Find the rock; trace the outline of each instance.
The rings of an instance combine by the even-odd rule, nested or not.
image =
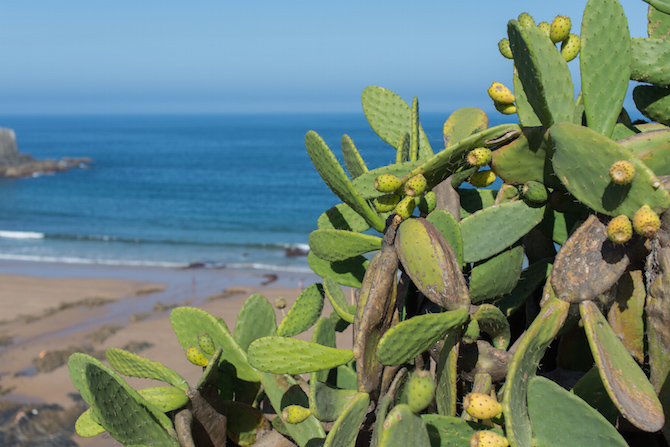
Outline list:
[[[50,173],[64,171],[74,167],[85,169],[94,161],[88,157],[76,158],[66,157],[60,160],[38,160],[28,154],[19,153],[17,145],[15,133],[12,129],[0,128],[0,176],[14,178],[29,177],[39,173]]]

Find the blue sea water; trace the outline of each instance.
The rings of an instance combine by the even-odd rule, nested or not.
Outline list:
[[[319,133],[341,160],[340,141],[343,134],[350,135],[371,170],[394,160],[395,152],[372,131],[362,113],[350,114],[226,115],[117,115],[69,116],[0,116],[0,126],[15,129],[19,150],[39,158],[90,157],[95,161],[89,168],[24,179],[0,179],[0,260],[9,260],[95,264],[182,267],[197,263],[236,268],[302,272],[309,270],[305,257],[286,257],[286,248],[307,248],[307,239],[321,213],[339,202],[314,169],[304,147],[304,134],[311,129]],[[435,150],[442,147],[442,125],[448,114],[423,114],[422,124]]]

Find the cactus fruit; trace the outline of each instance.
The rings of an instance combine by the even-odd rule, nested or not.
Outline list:
[[[518,16],[518,21],[521,25],[523,28],[528,27],[535,26],[535,22],[533,18],[529,13],[526,12],[522,13]]]
[[[509,446],[509,442],[506,438],[499,434],[495,432],[487,430],[478,431],[473,434],[470,441],[470,447],[505,447]]]
[[[553,43],[562,42],[567,39],[570,33],[571,27],[571,20],[568,16],[558,15],[552,22],[550,28],[550,34],[549,36]]]
[[[569,62],[576,58],[579,53],[581,44],[579,36],[575,34],[569,34],[567,38],[562,42],[560,51],[566,62]]]
[[[412,214],[414,210],[415,206],[415,201],[413,197],[405,197],[397,204],[394,210],[396,214],[397,214],[403,219],[408,219]]]
[[[484,147],[480,147],[472,150],[468,153],[466,159],[469,165],[475,167],[481,167],[488,164],[492,158],[492,153],[490,149]]]
[[[306,419],[311,415],[310,409],[299,405],[289,405],[282,410],[281,416],[283,421],[292,424],[297,424],[302,422]]]
[[[417,174],[409,179],[405,184],[404,189],[406,195],[411,197],[418,196],[423,193],[426,189],[427,183],[426,177],[422,174]]]
[[[615,183],[619,185],[625,185],[630,184],[633,180],[635,176],[635,166],[629,161],[625,160],[621,160],[612,164],[610,168],[609,173],[611,180]]]
[[[423,411],[433,400],[435,393],[435,383],[429,371],[419,370],[413,373],[407,384],[407,403],[412,411],[417,414]]]
[[[522,189],[522,193],[525,199],[535,203],[543,203],[547,201],[549,197],[549,193],[544,184],[536,181],[528,181],[523,185]]]
[[[470,184],[476,187],[486,187],[492,184],[496,180],[497,176],[493,171],[489,170],[485,170],[483,171],[479,171],[472,174],[469,179]]]
[[[630,240],[632,236],[633,228],[629,218],[625,215],[619,215],[610,221],[607,227],[607,233],[609,240],[617,244],[622,244]]]
[[[207,367],[209,361],[205,354],[201,348],[197,346],[191,345],[186,351],[186,356],[189,361],[195,365],[203,367]]]
[[[282,297],[279,297],[274,300],[274,307],[281,310],[282,309],[283,309],[287,306],[287,302],[286,298]]]
[[[428,191],[422,196],[419,202],[418,206],[421,213],[429,214],[436,208],[437,202],[437,197],[434,191]]]
[[[480,393],[473,393],[466,395],[463,402],[463,406],[467,413],[473,417],[482,420],[494,418],[501,414],[502,408],[499,402],[494,398],[489,395]]]
[[[551,26],[548,22],[544,21],[537,25],[537,28],[544,32],[547,36],[548,37],[550,37]]]
[[[401,199],[400,195],[395,193],[391,193],[379,197],[374,200],[375,209],[379,212],[382,213],[393,211],[393,210]]]
[[[203,333],[198,336],[198,345],[206,354],[213,355],[215,351],[215,345],[214,341],[211,336],[207,333]]]
[[[517,107],[513,104],[503,104],[495,102],[494,101],[494,105],[497,111],[505,115],[510,115],[516,113],[517,109]]]
[[[511,104],[515,102],[515,98],[512,92],[506,86],[501,83],[497,82],[493,82],[491,86],[488,90],[488,94],[494,102],[502,104]]]
[[[378,191],[384,193],[390,193],[395,191],[402,186],[401,179],[396,176],[392,174],[382,174],[375,178],[374,183],[374,188]]]
[[[660,227],[660,218],[648,205],[644,205],[634,214],[633,221],[633,229],[639,234],[645,237],[650,238],[654,236]]]
[[[504,38],[499,41],[498,46],[500,52],[502,56],[508,59],[513,59],[513,56],[511,50],[510,43],[508,38]]]

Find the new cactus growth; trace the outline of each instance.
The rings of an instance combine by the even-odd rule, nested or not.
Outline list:
[[[649,238],[653,237],[660,228],[661,224],[659,216],[647,205],[643,205],[634,215],[633,220],[633,228],[635,232],[645,237]]]
[[[499,41],[498,46],[500,52],[502,56],[508,59],[513,59],[513,56],[511,51],[509,39],[505,38],[504,38]]]
[[[481,167],[486,165],[491,162],[492,157],[492,153],[490,149],[486,148],[476,148],[469,152],[466,158],[469,165],[475,167]]]
[[[374,183],[374,188],[378,191],[384,193],[391,193],[399,189],[402,185],[401,179],[396,176],[392,174],[383,174],[375,178]]]
[[[619,185],[625,185],[630,184],[633,180],[635,176],[635,166],[630,161],[623,160],[613,163],[609,171],[610,178],[613,182]]]
[[[562,42],[568,38],[571,28],[571,20],[568,16],[558,15],[551,23],[549,36],[552,42],[557,43]]]
[[[467,413],[473,417],[482,420],[494,418],[500,415],[502,411],[502,407],[498,401],[490,395],[481,393],[470,393],[464,397],[463,406]]]
[[[518,22],[524,27],[528,27],[535,26],[535,22],[533,18],[529,13],[525,12],[522,13],[518,15]]]
[[[607,235],[609,240],[617,244],[622,244],[627,242],[631,239],[633,232],[633,227],[629,218],[625,215],[621,215],[614,218],[608,223],[607,230]]]
[[[515,99],[514,94],[506,86],[501,83],[497,82],[493,82],[489,88],[488,93],[490,97],[495,103],[504,104],[510,104],[514,103]]]

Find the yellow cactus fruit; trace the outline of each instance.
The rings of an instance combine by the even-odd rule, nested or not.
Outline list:
[[[470,441],[470,447],[509,447],[509,441],[504,437],[497,433],[492,431],[485,430],[483,431],[478,431],[473,434]]]
[[[500,52],[502,56],[508,59],[513,59],[513,56],[510,45],[510,42],[508,38],[502,38],[498,43],[498,47]]]
[[[394,210],[403,220],[407,219],[411,216],[414,211],[416,205],[415,202],[414,197],[408,196],[399,201]]]
[[[466,159],[469,165],[475,167],[481,167],[486,165],[490,162],[492,158],[492,154],[491,150],[487,148],[482,147],[471,150],[467,155]]]
[[[489,96],[496,102],[502,104],[511,104],[515,102],[515,98],[512,92],[506,86],[501,83],[497,82],[493,82],[491,86],[488,90]]]
[[[621,244],[625,243],[631,239],[633,231],[633,228],[629,218],[625,215],[621,215],[616,217],[610,221],[607,227],[607,233],[609,240],[617,244]]]
[[[405,184],[404,189],[406,196],[418,196],[423,193],[426,189],[427,185],[427,180],[423,174],[417,174],[409,179]]]
[[[311,411],[307,408],[297,405],[289,405],[282,410],[282,420],[288,423],[293,424],[297,424],[304,421],[306,419],[311,415]]]
[[[517,109],[515,105],[513,103],[511,104],[504,104],[496,102],[494,102],[494,105],[497,111],[505,115],[510,115],[516,113]]]
[[[496,399],[489,395],[481,393],[471,393],[466,395],[463,402],[463,408],[473,417],[481,420],[490,419],[501,414],[502,408],[500,404]]]
[[[560,52],[566,61],[569,62],[576,58],[580,51],[581,45],[580,36],[573,34],[569,34],[569,36],[562,42]]]
[[[209,361],[205,354],[201,348],[197,346],[191,345],[186,351],[186,356],[189,361],[195,365],[205,367],[208,365]]]
[[[489,170],[483,170],[485,171],[480,171],[473,173],[470,177],[469,181],[473,186],[478,187],[486,187],[492,184],[496,180],[497,176],[493,171]]]
[[[546,37],[550,37],[550,32],[551,26],[548,22],[544,21],[543,21],[536,26],[548,36]]]
[[[389,212],[393,210],[400,200],[401,196],[395,193],[390,193],[392,194],[387,194],[374,199],[375,208],[378,212],[383,213]]]
[[[609,174],[612,181],[617,184],[622,185],[630,184],[633,180],[635,176],[635,166],[629,161],[625,160],[621,160],[612,164],[609,171]]]
[[[552,22],[550,29],[550,38],[553,43],[561,42],[568,38],[571,28],[571,20],[568,16],[558,15]]]
[[[633,229],[639,234],[645,237],[649,238],[653,237],[660,228],[661,223],[658,215],[647,205],[643,205],[634,215],[633,220]]]
[[[526,28],[528,27],[535,26],[535,22],[533,18],[529,13],[525,12],[522,12],[518,17],[518,21],[522,27]]]
[[[382,174],[375,178],[374,183],[374,188],[378,191],[384,193],[389,193],[393,192],[402,186],[402,182],[400,178],[392,174]]]

